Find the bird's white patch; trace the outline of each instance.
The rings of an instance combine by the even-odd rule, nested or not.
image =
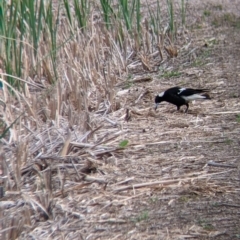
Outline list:
[[[187,89],[185,88],[180,88],[178,94],[180,94],[185,90]]]
[[[165,92],[162,92],[158,94],[159,97],[163,97],[163,96]]]
[[[206,96],[204,96],[197,94],[192,94],[194,95],[186,96],[181,96],[184,100],[185,98],[185,101],[189,102],[190,101],[197,100],[206,99]]]

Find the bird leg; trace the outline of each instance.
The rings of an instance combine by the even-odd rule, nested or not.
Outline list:
[[[189,104],[187,103],[185,104],[187,107],[185,111],[185,113],[188,113]]]

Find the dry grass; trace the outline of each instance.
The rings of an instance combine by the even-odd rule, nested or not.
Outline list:
[[[239,138],[240,126],[238,121],[240,88],[239,83],[239,42],[240,30],[230,21],[224,20],[220,28],[211,22],[230,11],[238,17],[240,12],[222,4],[221,14],[215,3],[206,5],[211,13],[208,19],[203,19],[204,11],[201,5],[189,6],[191,30],[180,30],[175,46],[179,49],[177,58],[170,58],[171,54],[175,56],[175,47],[171,47],[172,42],[168,39],[167,50],[161,45],[151,47],[149,40],[141,50],[127,37],[125,51],[117,46],[111,36],[97,25],[93,25],[89,36],[81,33],[61,50],[57,70],[61,76],[57,85],[52,85],[43,77],[39,83],[43,89],[36,88],[34,80],[28,87],[25,94],[13,97],[6,88],[0,92],[6,106],[1,106],[1,117],[8,126],[20,115],[24,113],[12,127],[7,137],[3,139],[0,151],[0,182],[6,192],[0,203],[0,239],[236,239],[240,239],[239,196]],[[199,104],[194,102],[190,107],[189,114],[176,112],[174,107],[168,104],[162,104],[156,113],[153,109],[153,100],[156,93],[175,85],[210,88],[213,99]],[[51,71],[51,67],[46,64],[43,71]],[[63,39],[66,25],[62,24]]]

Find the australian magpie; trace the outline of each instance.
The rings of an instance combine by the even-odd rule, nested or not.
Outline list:
[[[189,112],[188,111],[189,105],[188,103],[191,101],[196,100],[202,100],[211,99],[209,95],[205,92],[209,92],[209,89],[196,89],[188,88],[174,87],[172,88],[166,90],[166,91],[159,94],[155,97],[155,110],[156,110],[160,102],[165,101],[173,104],[177,106],[177,110],[180,110],[180,108],[182,105],[186,105],[187,109],[186,107],[185,113]]]

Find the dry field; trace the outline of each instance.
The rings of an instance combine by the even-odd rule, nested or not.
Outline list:
[[[33,110],[41,105],[41,110],[35,112],[39,121],[30,124],[27,117],[22,117],[18,125],[11,132],[12,141],[6,139],[1,146],[0,163],[0,173],[7,178],[0,179],[6,188],[5,196],[0,199],[0,239],[86,239],[90,240],[119,239],[218,239],[240,239],[240,137],[240,60],[240,9],[238,1],[204,1],[189,3],[187,15],[190,27],[180,30],[175,45],[178,50],[178,57],[170,58],[164,50],[164,57],[157,70],[151,66],[159,60],[154,54],[148,57],[142,56],[142,62],[136,57],[129,65],[125,75],[115,78],[111,85],[107,85],[108,95],[100,97],[92,91],[87,104],[89,110],[75,112],[66,106],[68,102],[61,84],[56,85],[56,89],[47,88],[49,92],[29,87],[29,92],[35,95],[35,99],[28,98]],[[211,101],[192,103],[188,114],[176,111],[176,107],[163,102],[155,113],[154,108],[154,95],[172,86],[211,88]],[[46,119],[43,112],[48,110],[41,104],[55,94],[55,102],[50,100],[46,108],[58,110],[58,97],[63,96],[61,101],[65,101],[61,115],[51,112],[56,120]],[[5,110],[8,117],[12,114],[7,106]],[[12,100],[11,105],[20,108],[17,103]],[[1,116],[5,115],[4,109],[1,105]],[[117,74],[117,67],[111,71]]]

